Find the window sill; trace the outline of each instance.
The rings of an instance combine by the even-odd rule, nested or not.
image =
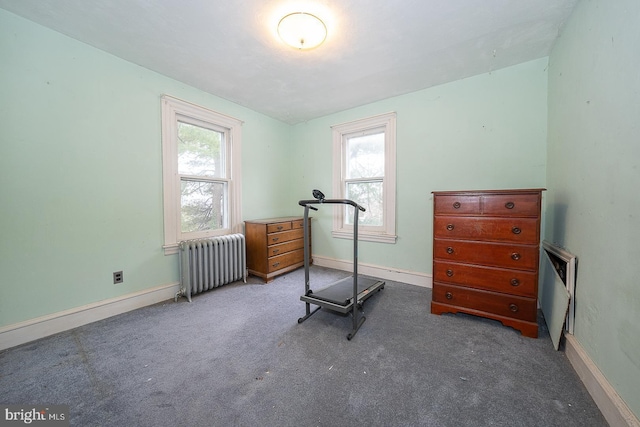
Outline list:
[[[367,241],[374,242],[391,244],[395,244],[397,239],[396,235],[383,234],[369,233],[359,231],[358,236],[358,241]],[[352,240],[353,238],[353,231],[332,231],[332,236],[335,238],[347,239]]]
[[[163,246],[164,250],[164,254],[165,256],[169,255],[173,255],[178,253],[179,251],[179,244],[177,243],[175,244],[165,245]]]

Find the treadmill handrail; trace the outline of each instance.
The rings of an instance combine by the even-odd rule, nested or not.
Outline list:
[[[323,199],[319,200],[315,199],[311,199],[309,200],[300,200],[299,203],[300,206],[305,206],[315,204],[347,204],[355,207],[364,213],[366,210],[366,208],[349,199]]]

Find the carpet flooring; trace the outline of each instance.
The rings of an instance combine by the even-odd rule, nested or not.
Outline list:
[[[71,426],[341,426],[349,424],[367,426],[604,426],[608,425],[562,352],[555,351],[541,317],[539,339],[530,339],[496,321],[465,315],[431,315],[428,309],[432,290],[388,280],[384,289],[365,302],[366,321],[352,341],[347,340],[352,318],[321,310],[299,325],[296,320],[304,314],[304,304],[299,299],[304,287],[304,271],[300,268],[265,285],[257,278],[220,287],[193,297],[193,302],[170,300],[0,352],[0,402],[6,404],[69,404]],[[315,266],[311,267],[311,286],[317,289],[348,274]]]

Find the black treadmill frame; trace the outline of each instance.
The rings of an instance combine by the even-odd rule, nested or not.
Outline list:
[[[348,341],[352,339],[366,319],[363,312],[362,306],[365,300],[372,296],[375,291],[379,291],[384,288],[385,282],[377,279],[365,278],[358,275],[358,212],[367,210],[355,202],[347,199],[325,199],[321,192],[314,190],[313,194],[318,198],[314,200],[302,200],[298,203],[305,208],[303,221],[304,237],[305,294],[299,298],[305,303],[306,315],[298,319],[298,323],[301,323],[323,307],[330,310],[345,314],[351,312],[353,325],[352,330],[347,336]],[[309,209],[317,210],[312,204],[346,204],[354,207],[353,238],[354,243],[353,256],[353,276],[335,282],[314,293],[310,288],[309,271],[310,258],[309,235]],[[338,300],[323,296],[321,291],[343,285],[350,280],[353,284],[351,294],[345,294],[343,299]],[[319,306],[312,311],[311,304]],[[360,282],[360,292],[357,290]]]

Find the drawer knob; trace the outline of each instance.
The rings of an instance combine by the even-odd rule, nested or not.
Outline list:
[[[515,225],[512,229],[512,232],[516,235],[521,233],[521,229],[519,227],[515,227]]]
[[[445,298],[449,300],[451,300],[453,298],[453,294],[450,292],[446,292],[445,294]]]
[[[517,305],[512,303],[512,304],[509,305],[509,307],[510,311],[516,313],[514,312],[518,312],[518,310],[519,310]]]
[[[453,204],[453,208],[455,209],[459,209],[461,207],[461,203],[459,202],[454,202]]]
[[[455,228],[453,224],[448,224],[446,227],[447,230],[450,231],[454,230],[454,228]]]
[[[446,275],[449,277],[452,277],[454,273],[453,274],[453,270],[449,269],[446,271]]]
[[[280,239],[277,237],[276,237],[272,238],[273,243],[274,242],[276,242]]]
[[[515,278],[512,278],[510,284],[511,282],[511,285],[515,287],[515,286],[519,286],[520,282],[519,283],[519,279]]]
[[[274,255],[278,253],[280,250],[278,249],[274,249],[273,252]]]
[[[281,263],[277,262],[273,264],[272,263],[272,267],[274,267],[274,268],[279,266],[280,264]]]
[[[520,254],[516,252],[517,253],[512,253],[511,256],[512,259],[517,261],[518,260],[522,257],[521,256]]]
[[[283,226],[281,225],[277,227],[278,230],[282,230],[283,228]]]
[[[515,203],[511,202],[507,202],[505,205],[505,208],[509,209],[513,209],[515,207]]]
[[[454,253],[454,249],[451,247],[447,247],[446,251],[448,254],[452,254]]]

